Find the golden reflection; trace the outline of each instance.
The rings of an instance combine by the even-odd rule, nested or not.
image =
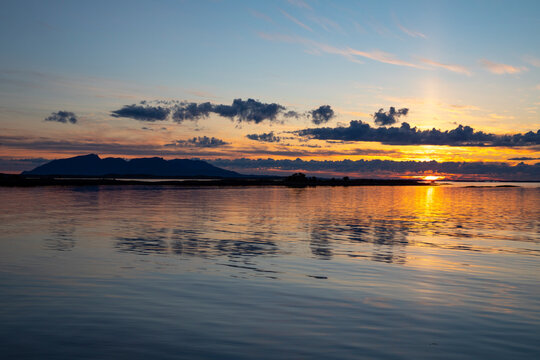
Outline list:
[[[482,189],[436,186],[387,187],[368,186],[364,187],[264,188],[180,189],[162,187],[149,191],[125,188],[114,191],[97,189],[89,191],[44,192],[46,200],[58,208],[67,204],[75,205],[73,226],[86,222],[87,213],[80,210],[80,203],[91,209],[106,209],[109,220],[96,223],[92,228],[96,234],[115,234],[112,242],[115,250],[126,253],[208,258],[226,257],[234,260],[255,262],[266,257],[293,257],[357,262],[368,261],[401,264],[433,271],[457,271],[471,261],[471,256],[497,254],[499,260],[506,254],[533,255],[531,229],[535,229],[540,194],[532,190],[525,196],[523,190],[502,188]],[[77,248],[77,232],[66,233],[70,225],[58,220],[44,238],[55,238],[56,242],[46,241],[47,249],[65,250]],[[493,272],[492,263],[479,264],[485,273]]]
[[[434,201],[434,188],[432,187],[430,187],[426,189],[426,194],[425,207],[426,209],[430,209]]]

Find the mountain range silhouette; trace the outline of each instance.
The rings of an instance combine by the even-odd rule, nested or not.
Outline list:
[[[141,176],[174,177],[243,177],[240,173],[219,168],[201,160],[179,159],[167,160],[158,157],[146,158],[138,158],[127,160],[120,158],[112,158],[112,157],[101,159],[96,153],[63,159],[53,160],[32,170],[22,172],[22,175],[45,175],[68,176]]]

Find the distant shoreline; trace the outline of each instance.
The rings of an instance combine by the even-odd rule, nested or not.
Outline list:
[[[159,186],[170,185],[184,187],[207,187],[212,186],[216,187],[247,186],[275,186],[298,187],[333,186],[422,186],[431,185],[431,183],[419,180],[401,179],[323,179],[317,178],[295,179],[285,177],[281,178],[202,178],[183,178],[173,179],[146,177],[138,179],[131,177],[124,179],[120,177],[65,177],[26,175],[0,174],[0,187],[25,187],[48,186],[92,186],[107,185],[124,186],[136,185]]]

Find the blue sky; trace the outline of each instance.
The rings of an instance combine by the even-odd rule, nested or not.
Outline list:
[[[239,124],[212,115],[198,122],[178,124],[144,124],[137,120],[112,118],[109,112],[145,100],[172,100],[229,104],[236,98],[253,98],[265,103],[278,103],[300,113],[325,105],[331,105],[336,114],[325,126],[347,125],[352,119],[373,123],[372,114],[380,108],[408,108],[407,122],[421,129],[451,129],[461,124],[494,134],[536,131],[540,126],[540,2],[536,1],[300,1],[201,1],[3,1],[0,18],[0,129],[5,135],[28,138],[37,136],[74,142],[94,140],[117,143],[123,140],[157,145],[202,135],[219,137],[230,145],[224,157],[246,157],[246,147],[254,151],[250,156],[264,156],[270,148],[246,141],[245,134],[292,131],[313,126],[306,117],[281,123]],[[9,148],[5,144],[0,157],[55,157],[68,152],[53,149]],[[61,110],[75,112],[79,120],[76,125],[42,121],[50,114]],[[432,153],[435,160],[463,159],[466,152],[437,148]],[[518,150],[510,149],[505,154],[485,151],[486,161],[499,161]],[[420,150],[408,147],[404,159],[430,160],[426,156],[414,157]],[[538,154],[537,147],[518,149],[534,158]],[[355,144],[355,146],[374,148],[376,144]],[[152,128],[151,135],[141,127]]]

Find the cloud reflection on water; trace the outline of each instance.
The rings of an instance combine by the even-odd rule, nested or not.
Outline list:
[[[412,261],[408,254],[414,248],[427,248],[452,251],[515,253],[538,255],[538,250],[518,244],[523,241],[537,243],[539,238],[530,238],[530,234],[539,225],[523,211],[538,212],[538,208],[516,209],[524,199],[523,189],[467,189],[424,187],[420,188],[402,187],[286,189],[278,188],[214,189],[188,189],[149,187],[114,189],[103,187],[85,191],[78,189],[63,194],[91,207],[103,219],[95,224],[106,238],[112,239],[112,246],[119,252],[141,255],[159,255],[185,258],[196,257],[208,259],[226,258],[230,263],[256,268],[257,257],[285,257],[292,254],[305,257],[307,252],[315,259],[332,260],[335,256],[362,259],[386,263],[405,264]],[[44,239],[46,248],[63,251],[73,249],[76,245],[77,230],[86,227],[84,213],[72,212],[71,217],[51,223],[49,236]],[[529,198],[539,195],[537,189],[528,189]],[[506,221],[498,221],[502,215]]]

